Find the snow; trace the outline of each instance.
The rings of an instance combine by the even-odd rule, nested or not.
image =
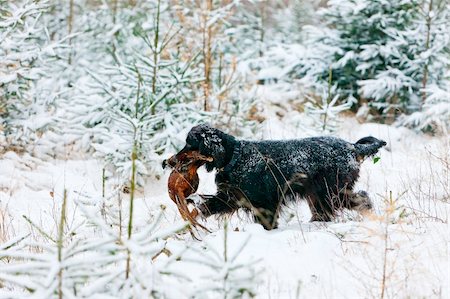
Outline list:
[[[364,217],[363,221],[354,221],[352,216],[343,216],[333,223],[308,223],[309,213],[307,206],[303,203],[286,207],[282,214],[280,228],[272,231],[266,231],[242,214],[231,217],[228,235],[228,249],[232,252],[242,247],[242,242],[249,238],[248,244],[238,252],[236,263],[255,260],[262,274],[256,290],[259,298],[294,298],[299,294],[300,298],[357,298],[379,296],[382,273],[385,226],[385,200],[391,190],[397,207],[405,208],[407,216],[403,218],[394,213],[388,223],[387,280],[386,294],[393,297],[438,297],[445,298],[448,293],[448,255],[446,243],[450,241],[447,222],[448,203],[442,201],[448,194],[448,173],[441,158],[448,157],[448,141],[444,138],[431,138],[407,129],[377,124],[359,124],[351,119],[345,119],[337,135],[352,142],[369,135],[388,141],[388,146],[380,151],[381,160],[375,164],[369,160],[363,164],[360,178],[355,189],[367,190],[375,203],[375,212]],[[85,196],[92,198],[101,197],[101,181],[102,164],[95,160],[58,160],[46,162],[9,152],[2,156],[0,163],[1,174],[0,205],[11,238],[21,235],[29,230],[29,226],[20,215],[25,215],[48,232],[56,232],[56,218],[64,188],[69,191],[68,223],[74,227],[84,219],[73,201]],[[167,172],[160,180],[151,179],[140,189],[136,204],[136,226],[143,228],[161,204],[167,207],[161,227],[169,227],[180,220],[175,206],[169,199],[166,188]],[[205,244],[219,252],[223,242],[223,219],[216,220],[213,216],[204,223],[212,230],[211,234],[200,232],[203,242],[193,241],[188,233],[167,240],[166,248],[174,252],[184,243],[200,252]],[[209,270],[196,262],[185,262],[171,266],[188,275],[193,282],[201,283],[194,290],[202,286]],[[214,173],[207,173],[201,168],[199,193],[209,194],[215,192]],[[300,135],[295,128],[273,126],[265,137],[293,136]],[[187,261],[192,253],[186,253]]]

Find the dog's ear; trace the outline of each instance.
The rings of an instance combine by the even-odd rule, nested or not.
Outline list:
[[[200,134],[199,151],[202,155],[213,158],[213,162],[208,162],[204,165],[209,173],[213,168],[221,168],[225,166],[226,154],[226,150],[223,143],[222,132],[214,128],[207,126],[202,126],[202,131]]]
[[[210,142],[209,142],[206,137],[200,145],[200,153],[202,154],[213,158],[213,162],[206,162],[205,166],[208,172],[212,171],[214,167],[215,168],[221,168],[225,165],[225,161],[226,153],[225,148],[222,144],[222,143],[214,141]]]
[[[186,139],[186,145],[184,149],[180,151],[177,155],[183,152],[190,150],[194,151],[198,150],[200,154],[207,157],[211,157],[213,160],[205,164],[206,169],[210,172],[215,168],[220,168],[224,167],[226,163],[227,151],[225,147],[224,138],[227,138],[227,134],[206,124],[202,124],[194,127],[190,130]]]
[[[207,124],[202,124],[192,127],[188,134],[186,139],[186,143],[190,148],[194,150],[199,149],[202,140],[209,131],[214,130]]]

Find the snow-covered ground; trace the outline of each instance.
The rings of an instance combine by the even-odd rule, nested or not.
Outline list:
[[[385,298],[449,298],[448,213],[450,167],[449,140],[444,137],[432,137],[416,133],[407,129],[378,124],[358,124],[354,119],[345,119],[336,135],[352,142],[368,134],[386,140],[389,144],[378,153],[381,158],[378,164],[369,159],[362,164],[361,175],[355,189],[368,191],[375,204],[374,213],[363,216],[352,214],[343,215],[331,223],[308,223],[310,214],[304,201],[284,208],[278,230],[266,231],[243,214],[234,215],[230,220],[227,242],[229,252],[240,251],[236,262],[258,260],[256,269],[261,271],[257,288],[257,298],[364,298],[381,297],[384,279]],[[74,200],[95,200],[102,196],[102,163],[93,159],[41,161],[27,155],[22,156],[9,152],[0,157],[0,244],[30,231],[35,239],[41,238],[23,215],[50,234],[56,233],[63,192],[67,188],[69,202],[67,220],[68,229],[76,230],[83,217]],[[166,227],[180,221],[176,208],[168,197],[166,184],[168,173],[159,180],[149,181],[145,187],[139,189],[136,201],[135,228],[144,227],[162,204],[167,207],[161,226]],[[224,240],[223,219],[212,218],[204,222],[213,233],[197,232],[204,241],[194,241],[188,232],[167,240],[166,248],[173,253],[185,246],[200,249],[208,245],[221,253]],[[266,139],[304,137],[304,131],[273,117],[266,121],[262,133]],[[193,283],[208,274],[207,269],[196,263],[182,263],[173,266],[189,276]],[[215,191],[214,176],[201,169],[199,193],[211,193]],[[115,184],[113,178],[106,180],[106,190]],[[163,254],[155,259],[154,264],[167,258]],[[130,195],[122,194],[125,206]],[[241,245],[248,238],[248,243],[242,250]],[[185,296],[191,295],[187,289]]]

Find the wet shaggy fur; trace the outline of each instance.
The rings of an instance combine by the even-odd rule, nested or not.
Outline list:
[[[372,205],[367,193],[363,191],[353,192],[354,185],[359,176],[359,167],[364,158],[375,154],[386,143],[373,137],[365,137],[353,144],[335,137],[316,137],[293,140],[271,141],[253,141],[239,140],[232,136],[207,125],[200,125],[192,128],[187,137],[185,146],[176,156],[191,150],[198,150],[200,154],[213,158],[213,161],[205,164],[207,171],[217,170],[216,179],[218,191],[213,195],[201,195],[203,201],[196,204],[204,216],[233,212],[241,208],[253,214],[255,221],[261,224],[267,229],[275,228],[281,206],[291,200],[300,197],[306,199],[313,215],[311,221],[328,221],[335,217],[336,211],[346,208],[361,211],[371,209]]]

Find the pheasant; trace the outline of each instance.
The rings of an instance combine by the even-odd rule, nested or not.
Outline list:
[[[168,180],[168,190],[170,198],[175,202],[182,218],[189,221],[194,227],[199,227],[209,232],[211,232],[196,220],[198,213],[196,209],[189,211],[187,204],[186,198],[197,191],[199,183],[199,177],[197,173],[198,168],[207,162],[210,162],[214,159],[202,155],[195,151],[189,151],[177,157],[173,156],[163,162],[163,168],[167,165],[173,168]]]

